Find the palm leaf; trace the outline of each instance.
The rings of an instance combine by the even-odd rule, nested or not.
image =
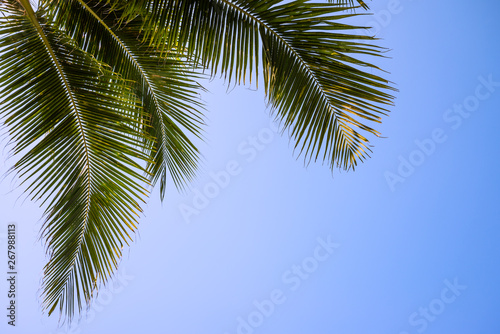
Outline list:
[[[149,1],[134,1],[135,11],[129,10],[129,17],[121,17],[122,22],[137,15],[143,15],[143,39],[152,47],[168,52],[173,48],[182,48],[190,59],[210,69],[213,76],[221,72],[228,81],[244,82],[248,75],[256,79],[259,72],[263,74],[265,90],[273,111],[295,141],[295,146],[306,160],[320,159],[328,163],[332,169],[337,167],[349,170],[366,158],[371,151],[367,136],[380,134],[369,125],[381,121],[381,117],[389,111],[383,106],[392,104],[391,88],[388,81],[373,73],[378,67],[354,57],[381,56],[385,50],[371,44],[374,38],[359,33],[359,28],[341,22],[358,14],[346,14],[345,10],[351,8],[337,4],[315,3],[306,0],[289,2],[280,0],[216,0],[210,1],[188,0],[153,0]],[[116,9],[124,2],[110,0]]]
[[[25,153],[13,167],[27,185],[28,195],[34,199],[43,198],[46,208],[42,236],[46,243],[50,258],[44,269],[43,288],[43,307],[50,315],[56,307],[71,321],[76,309],[80,310],[84,304],[89,304],[100,283],[105,283],[112,275],[120,260],[123,245],[127,244],[136,228],[138,215],[141,211],[140,204],[147,195],[148,181],[141,175],[145,172],[136,161],[147,159],[137,138],[144,136],[136,119],[139,110],[135,96],[128,88],[129,84],[86,52],[80,49],[64,34],[45,22],[40,12],[36,16],[27,0],[22,2],[24,9],[14,0],[2,3],[3,16],[0,20],[0,65],[2,72],[0,98],[3,102],[0,111],[15,143],[14,154]]]

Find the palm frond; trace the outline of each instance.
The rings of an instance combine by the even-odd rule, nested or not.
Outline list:
[[[263,74],[266,93],[273,110],[296,143],[296,147],[307,160],[320,158],[334,168],[350,169],[366,158],[371,150],[366,135],[379,133],[368,124],[379,122],[388,110],[383,106],[392,104],[391,87],[387,80],[370,72],[379,70],[376,66],[354,57],[381,56],[385,50],[370,44],[374,39],[359,32],[358,28],[341,22],[358,14],[346,14],[345,10],[349,8],[337,4],[315,3],[308,1],[258,0],[219,0],[207,1],[185,0],[134,1],[138,7],[135,15],[144,15],[143,38],[150,46],[167,52],[173,48],[183,48],[190,59],[210,69],[213,76],[221,72],[227,80],[241,82],[250,74],[250,80],[260,72]],[[115,8],[122,2],[114,1]]]
[[[1,5],[4,16],[0,18],[0,67],[3,71],[0,92],[1,107],[0,113],[15,143],[14,153],[22,155],[13,168],[27,186],[27,193],[33,199],[42,199],[46,208],[42,236],[45,241],[50,258],[44,269],[43,288],[43,307],[50,315],[56,308],[70,320],[78,309],[89,304],[99,285],[111,277],[121,257],[122,247],[127,244],[136,228],[141,203],[147,195],[148,182],[138,162],[146,160],[138,137],[143,137],[137,115],[139,110],[136,99],[127,82],[73,43],[70,38],[46,22],[41,15],[36,16],[28,2],[23,0],[24,9],[11,0]]]

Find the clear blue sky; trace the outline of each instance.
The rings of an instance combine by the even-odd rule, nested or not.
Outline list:
[[[377,22],[376,34],[384,40],[380,43],[391,49],[390,58],[377,61],[400,91],[390,114],[378,128],[387,139],[375,139],[372,157],[354,172],[330,172],[327,165],[311,164],[306,168],[292,153],[293,147],[286,136],[277,135],[266,111],[263,92],[237,86],[229,95],[219,79],[208,84],[211,93],[203,95],[208,111],[207,143],[201,147],[206,162],[192,190],[180,195],[170,186],[162,206],[155,191],[145,211],[137,241],[126,255],[112,290],[103,291],[86,319],[68,331],[56,328],[56,320],[41,316],[37,294],[45,260],[42,246],[35,240],[42,213],[35,203],[15,201],[21,193],[7,180],[2,181],[0,247],[4,248],[7,222],[16,222],[19,230],[19,293],[18,328],[8,328],[2,314],[1,333],[73,333],[278,334],[385,333],[389,334],[442,333],[499,334],[500,276],[500,196],[499,192],[500,92],[500,3],[496,1],[373,1],[369,2],[376,15],[359,19],[364,23]],[[0,305],[4,311],[6,282],[2,278]],[[9,161],[1,167],[2,174],[9,167]],[[3,150],[2,165],[8,152]]]

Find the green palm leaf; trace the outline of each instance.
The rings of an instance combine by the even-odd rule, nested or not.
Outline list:
[[[0,18],[0,66],[3,70],[0,95],[2,101],[1,114],[16,145],[13,153],[25,153],[14,166],[14,170],[27,182],[28,192],[33,199],[43,198],[47,206],[42,234],[51,257],[44,270],[43,289],[43,305],[50,315],[56,307],[70,319],[74,315],[76,306],[80,311],[84,303],[88,304],[100,282],[106,282],[118,265],[123,245],[127,244],[136,228],[138,214],[142,211],[139,204],[147,195],[148,181],[141,175],[145,172],[136,161],[148,159],[142,152],[138,138],[145,135],[139,132],[137,101],[125,81],[75,45],[68,37],[45,22],[41,16],[37,17],[27,2],[22,2],[25,8],[21,8],[15,1],[10,1],[1,8],[5,16]]]
[[[244,82],[247,75],[256,77],[259,72],[263,74],[266,93],[273,110],[296,143],[296,147],[305,159],[322,159],[333,168],[338,167],[348,170],[367,157],[370,151],[367,134],[380,135],[368,123],[381,122],[381,116],[388,112],[383,106],[391,104],[393,98],[388,92],[392,90],[388,81],[370,72],[377,67],[353,56],[381,56],[385,50],[370,44],[374,38],[354,32],[358,27],[342,24],[342,20],[357,15],[344,13],[347,7],[336,4],[323,4],[300,1],[287,2],[278,0],[219,0],[209,1],[187,0],[154,0],[150,1],[135,1],[136,11],[144,17],[143,38],[150,46],[167,52],[172,48],[182,48],[189,58],[211,69],[212,76],[220,71],[228,81]],[[119,8],[119,1],[113,1],[115,8]]]

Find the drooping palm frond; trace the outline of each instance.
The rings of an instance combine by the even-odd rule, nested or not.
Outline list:
[[[296,147],[306,159],[321,159],[329,164],[332,169],[338,167],[348,170],[367,157],[370,151],[367,134],[379,135],[369,124],[379,122],[387,110],[384,106],[392,104],[391,87],[388,81],[370,72],[379,70],[376,66],[360,60],[354,56],[381,56],[385,50],[371,44],[373,38],[356,32],[357,27],[341,23],[344,19],[357,15],[344,13],[347,8],[338,4],[314,3],[307,1],[259,0],[216,0],[210,1],[188,0],[162,0],[138,1],[133,2],[137,12],[144,17],[143,32],[144,40],[150,46],[167,52],[172,48],[182,48],[191,59],[211,69],[212,76],[221,72],[228,81],[244,82],[248,75],[256,77],[261,65],[266,94],[273,109],[296,143]],[[115,8],[119,8],[120,1],[110,0]]]
[[[0,63],[2,78],[0,87],[1,115],[15,143],[14,153],[23,154],[12,169],[27,183],[28,195],[33,199],[42,199],[46,207],[42,236],[46,243],[50,258],[44,269],[43,288],[43,307],[50,314],[57,308],[71,320],[77,309],[89,304],[99,284],[104,283],[111,277],[119,262],[123,246],[127,244],[136,228],[138,215],[141,211],[140,204],[147,195],[148,180],[143,176],[144,170],[137,162],[149,158],[143,154],[140,139],[146,135],[141,132],[141,125],[137,122],[139,110],[136,99],[127,82],[80,48],[68,36],[46,23],[41,13],[37,17],[27,0],[21,1],[22,7],[12,0],[2,3],[0,22]]]
[[[110,65],[112,69],[123,77],[134,81],[134,90],[141,99],[144,115],[145,128],[149,135],[156,139],[150,148],[151,162],[148,167],[153,185],[160,179],[160,193],[162,200],[164,195],[167,175],[171,175],[177,188],[181,188],[194,177],[199,159],[199,152],[187,134],[200,138],[201,126],[205,123],[199,110],[200,104],[196,94],[202,88],[195,80],[200,76],[191,70],[193,66],[185,59],[181,59],[183,55],[172,48],[167,57],[162,57],[153,49],[149,49],[140,43],[143,21],[137,16],[123,28],[118,25],[118,20],[123,14],[117,10],[113,11],[101,1],[66,0],[46,1],[41,2],[56,26],[63,27],[77,44],[100,60]]]

